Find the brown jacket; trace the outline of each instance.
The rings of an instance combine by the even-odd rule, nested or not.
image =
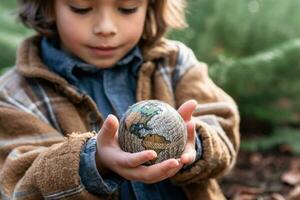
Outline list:
[[[18,51],[16,66],[1,77],[0,82],[0,188],[3,199],[106,199],[95,196],[87,191],[81,183],[79,175],[79,157],[81,149],[85,142],[94,135],[93,131],[102,126],[103,119],[92,99],[78,91],[64,79],[49,71],[41,61],[39,55],[39,48],[40,36],[35,36],[25,40]],[[171,179],[174,183],[182,186],[189,199],[196,200],[220,200],[224,198],[216,179],[231,169],[235,162],[239,145],[239,117],[237,108],[233,100],[212,82],[208,75],[206,65],[197,61],[190,50],[182,44],[166,40],[143,55],[145,60],[139,72],[137,86],[137,101],[149,99],[158,99],[168,103],[176,108],[188,99],[196,99],[199,104],[194,114],[197,128],[203,143],[203,158],[196,162],[191,169],[180,172]]]

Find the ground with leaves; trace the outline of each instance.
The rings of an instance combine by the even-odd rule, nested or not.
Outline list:
[[[274,152],[262,153],[241,151],[238,158],[236,166],[231,173],[222,179],[221,183],[223,190],[228,198],[234,200],[300,200],[300,157],[291,155],[287,146],[282,146],[278,149],[274,150]]]

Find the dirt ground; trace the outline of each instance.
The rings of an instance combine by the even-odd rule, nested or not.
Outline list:
[[[221,186],[228,199],[235,200],[300,200],[300,158],[296,156],[290,155],[286,152],[280,152],[276,151],[267,153],[250,152],[240,151],[236,166],[232,171],[221,180]]]

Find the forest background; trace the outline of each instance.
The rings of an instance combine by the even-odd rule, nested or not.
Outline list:
[[[222,185],[228,198],[233,199],[260,199],[300,199],[300,163],[299,159],[300,151],[300,69],[300,0],[189,0],[187,17],[189,25],[188,29],[181,31],[173,31],[169,33],[169,37],[182,41],[193,49],[199,60],[208,63],[210,75],[214,81],[233,97],[238,104],[241,115],[241,129],[242,137],[241,150],[235,170],[222,180]],[[24,27],[17,21],[15,16],[16,0],[2,0],[0,6],[0,75],[14,65],[15,52],[22,39],[34,33]]]

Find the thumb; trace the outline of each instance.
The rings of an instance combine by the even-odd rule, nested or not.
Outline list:
[[[105,143],[110,141],[114,139],[118,130],[119,125],[119,121],[118,120],[114,115],[110,114],[103,123],[103,124],[97,136],[97,141],[105,144]],[[101,141],[100,139],[101,137]]]
[[[178,112],[180,114],[184,121],[190,121],[192,116],[192,114],[196,108],[197,104],[197,101],[193,100],[188,100],[179,107]]]

